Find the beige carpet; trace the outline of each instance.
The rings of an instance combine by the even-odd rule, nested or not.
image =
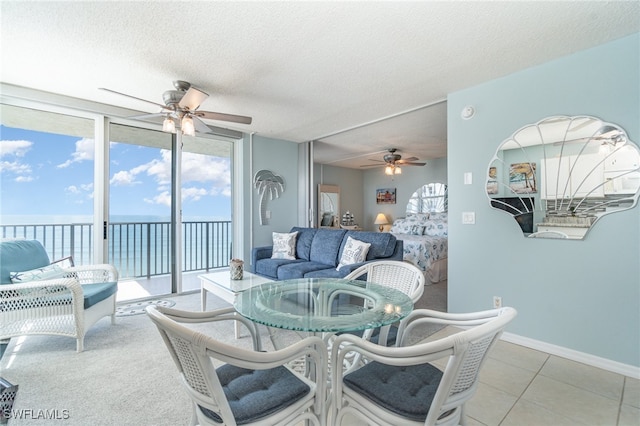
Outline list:
[[[75,339],[52,336],[33,336],[12,339],[0,363],[0,375],[12,383],[20,386],[13,409],[27,418],[9,420],[9,425],[121,425],[187,425],[192,411],[190,402],[177,380],[177,371],[156,329],[146,315],[118,317],[116,325],[112,326],[107,318],[100,320],[88,333],[85,339],[85,352],[75,353]],[[446,282],[425,286],[425,294],[416,307],[446,310]],[[200,310],[200,294],[194,294],[167,298],[175,301],[177,309]],[[233,339],[233,329],[231,323],[212,326],[209,332],[220,340]],[[229,306],[219,299],[209,296],[208,309]],[[250,340],[246,336],[233,343],[250,348]],[[271,349],[266,330],[262,327],[264,349]]]

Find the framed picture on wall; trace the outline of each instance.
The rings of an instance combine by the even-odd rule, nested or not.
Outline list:
[[[386,188],[382,189],[376,189],[376,200],[377,204],[396,204],[396,188]]]
[[[510,165],[509,182],[510,188],[515,194],[530,193],[537,193],[536,170],[536,163],[515,163]]]
[[[489,168],[489,169],[487,181],[487,187],[486,189],[488,194],[498,194],[497,170],[497,168],[493,166]]]

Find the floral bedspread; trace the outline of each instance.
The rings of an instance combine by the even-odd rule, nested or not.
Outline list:
[[[445,236],[438,236],[416,235],[393,233],[396,238],[403,240],[403,250],[404,252],[403,259],[410,262],[415,265],[423,271],[428,271],[433,263],[438,260],[447,258],[448,254],[448,238]]]

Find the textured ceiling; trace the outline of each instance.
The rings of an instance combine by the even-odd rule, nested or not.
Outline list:
[[[37,2],[1,1],[1,82],[33,88],[146,112],[159,112],[153,105],[97,90],[104,87],[160,103],[162,93],[172,88],[172,80],[187,80],[211,95],[199,109],[253,116],[251,126],[209,121],[213,125],[296,142],[316,140],[316,158],[325,163],[353,167],[371,163],[371,158],[380,159],[385,148],[400,148],[401,154],[426,160],[446,156],[446,94],[640,31],[640,3],[636,1],[498,2],[208,2],[128,2]]]

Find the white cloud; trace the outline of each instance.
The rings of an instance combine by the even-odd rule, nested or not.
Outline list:
[[[171,206],[171,196],[169,192],[165,191],[160,193],[151,199],[145,198],[144,201],[150,204],[158,204],[167,206]]]
[[[79,188],[74,185],[72,185],[65,188],[66,192],[73,194],[79,194],[80,192]]]
[[[207,191],[205,189],[201,188],[183,188],[182,193],[181,191],[182,196],[182,200],[185,201],[191,200],[194,201],[200,200],[202,197],[207,195]]]
[[[23,157],[31,148],[34,143],[29,141],[23,140],[2,140],[0,143],[0,158],[7,155],[13,155],[17,157]]]
[[[69,166],[74,163],[78,163],[84,161],[90,161],[94,159],[94,140],[92,139],[83,138],[75,143],[76,150],[72,154],[72,158],[57,166],[59,168],[65,168]]]
[[[130,186],[142,183],[136,179],[136,173],[129,171],[119,171],[114,174],[110,181],[110,184],[116,186]]]

